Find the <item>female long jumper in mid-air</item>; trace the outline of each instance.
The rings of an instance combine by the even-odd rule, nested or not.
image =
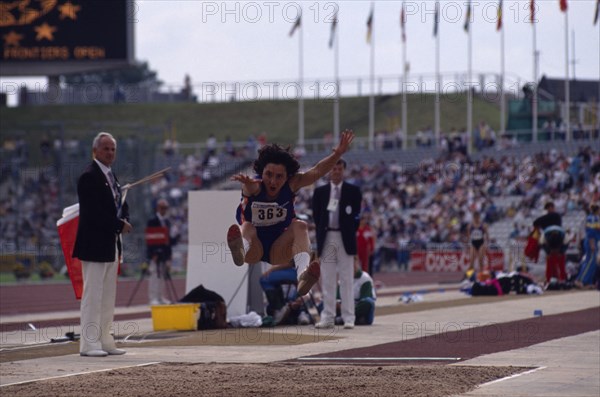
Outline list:
[[[235,264],[240,267],[245,263],[253,264],[263,260],[275,266],[289,266],[292,260],[296,267],[298,276],[298,296],[307,294],[320,277],[320,266],[317,260],[310,262],[310,243],[307,223],[296,218],[294,207],[294,199],[299,189],[314,183],[329,172],[349,147],[354,137],[352,130],[344,130],[341,135],[340,142],[330,155],[324,158],[306,172],[299,172],[300,165],[288,148],[283,148],[276,144],[270,144],[261,148],[253,165],[257,178],[242,174],[236,174],[230,179],[242,183],[242,197],[236,213],[238,223],[229,227],[227,235],[228,244]]]

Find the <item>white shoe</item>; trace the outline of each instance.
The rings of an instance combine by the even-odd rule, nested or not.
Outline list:
[[[284,307],[274,313],[274,323],[275,325],[279,325],[281,323],[286,319],[289,314],[291,309],[290,309],[289,305],[286,304]]]
[[[334,328],[334,324],[333,322],[323,321],[319,321],[319,322],[315,324],[315,328],[318,329],[329,329]]]
[[[344,323],[344,329],[354,329],[355,326],[354,323]]]
[[[171,301],[165,298],[161,298],[160,301],[161,304],[165,304],[166,305],[171,304]]]
[[[160,305],[161,303],[161,301],[157,299],[152,299],[151,301],[150,299],[149,305],[152,306]]]
[[[116,349],[107,350],[108,355],[122,355],[126,353],[126,351],[122,349],[114,348]]]
[[[85,352],[80,352],[80,356],[95,357],[106,357],[108,354],[109,353],[103,350],[98,349],[96,350],[92,350]]]
[[[301,325],[309,325],[311,322],[309,315],[305,312],[301,312],[298,317],[298,324]]]

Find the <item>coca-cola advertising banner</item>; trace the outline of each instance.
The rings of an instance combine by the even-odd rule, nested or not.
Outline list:
[[[412,251],[409,265],[411,271],[444,272],[456,272],[468,270],[470,263],[470,258],[468,252],[463,251],[443,250],[431,250],[427,251]],[[502,251],[488,251],[486,257],[485,265],[489,267],[491,270],[500,271],[504,269],[504,255]]]

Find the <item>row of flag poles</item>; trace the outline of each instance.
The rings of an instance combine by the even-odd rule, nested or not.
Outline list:
[[[366,40],[370,47],[370,83],[368,136],[370,149],[374,149],[375,78],[374,13],[375,5],[372,1],[366,24],[367,28]],[[470,26],[472,21],[472,9],[471,0],[467,0],[466,17],[463,27],[468,36],[467,99],[467,118],[466,123],[469,134],[468,150],[472,152],[472,140],[473,122],[472,107],[473,103],[472,76],[472,30]],[[440,62],[440,1],[435,1],[435,7],[433,35],[435,39],[435,52],[436,96],[434,114],[434,129],[437,146],[440,141],[440,95],[441,85]],[[331,26],[329,45],[334,51],[334,77],[336,92],[333,104],[334,121],[333,125],[334,137],[334,143],[339,140],[340,123],[339,118],[339,49],[338,16],[336,11]],[[538,114],[537,87],[539,54],[537,50],[536,25],[536,5],[535,0],[530,0],[530,22],[532,26],[533,52],[533,68],[532,131],[532,140],[537,142],[537,122]],[[298,29],[299,45],[299,74],[298,145],[304,146],[303,57],[302,13],[300,12],[289,33],[290,38]],[[503,0],[498,0],[496,29],[500,34],[500,50],[501,54],[500,77],[501,112],[500,127],[500,132],[504,133],[506,126],[506,105],[504,88],[505,66],[504,26],[503,21]],[[403,0],[400,12],[400,23],[402,47],[402,131],[407,137],[407,104],[406,91],[407,75],[409,67],[406,57],[406,25],[407,21],[405,4]],[[566,130],[566,139],[570,141],[571,135],[570,122],[570,94],[569,79],[568,4],[567,0],[558,0],[560,11],[564,13],[565,19],[565,108],[564,119]],[[600,0],[596,0],[593,24],[598,24],[600,10]]]

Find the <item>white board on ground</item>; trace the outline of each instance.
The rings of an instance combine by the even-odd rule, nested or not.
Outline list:
[[[226,236],[228,227],[235,222],[235,210],[240,200],[240,191],[193,191],[188,193],[188,253],[186,287],[186,293],[201,284],[206,288],[214,291],[221,295],[229,306],[227,313],[229,318],[245,314],[248,301],[248,280],[246,276],[248,265],[239,267],[234,264],[230,251],[227,245]]]

